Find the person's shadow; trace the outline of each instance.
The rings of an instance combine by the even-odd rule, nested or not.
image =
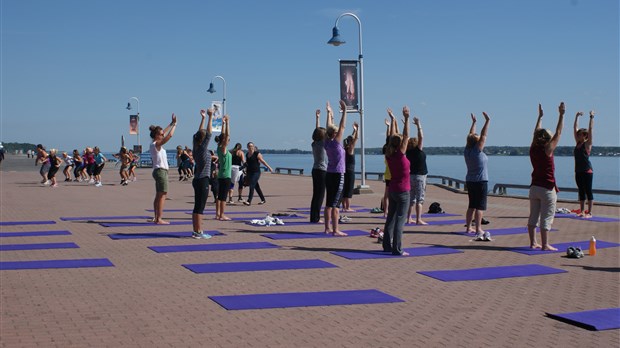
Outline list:
[[[561,266],[572,267],[580,267],[584,269],[584,270],[593,271],[610,272],[614,272],[616,273],[620,272],[620,267],[597,267],[591,266],[573,265],[563,265]]]

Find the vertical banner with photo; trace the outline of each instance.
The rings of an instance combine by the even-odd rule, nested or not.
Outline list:
[[[358,93],[358,68],[357,70],[358,60],[340,60],[340,98],[346,103],[348,111],[358,111],[359,106]]]
[[[130,115],[129,118],[129,133],[130,135],[134,135],[138,134],[138,124],[139,120],[138,115]]]
[[[212,127],[212,132],[221,132],[222,130],[222,123],[223,119],[222,108],[222,102],[220,101],[212,101],[211,106],[213,110]]]

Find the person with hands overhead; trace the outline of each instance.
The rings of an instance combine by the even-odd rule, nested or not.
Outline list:
[[[487,156],[483,151],[486,142],[490,118],[486,112],[483,112],[485,122],[479,136],[476,132],[476,117],[472,112],[471,116],[472,122],[466,141],[464,153],[464,157],[467,169],[466,184],[469,201],[468,208],[466,214],[466,233],[475,233],[475,241],[491,241],[491,234],[482,230],[482,223],[483,213],[487,207],[488,181],[488,173],[487,166],[488,160]],[[472,216],[475,224],[475,230],[472,229]]]
[[[563,126],[563,119],[565,112],[565,105],[563,101],[558,108],[559,116],[555,134],[552,134],[549,130],[542,128],[543,109],[540,103],[538,107],[539,111],[538,118],[534,130],[532,143],[529,151],[530,159],[533,169],[531,176],[532,178],[529,192],[530,210],[528,222],[528,231],[530,242],[530,248],[554,251],[558,249],[550,245],[548,235],[553,222],[556,208],[557,198],[557,187],[555,178],[554,151],[559,142]],[[536,237],[536,228],[539,221],[542,246],[538,243]]]
[[[206,110],[200,110],[201,120],[197,131],[193,136],[193,150],[195,165],[194,177],[192,181],[192,185],[194,190],[194,206],[192,214],[192,221],[193,229],[192,238],[197,239],[210,239],[211,235],[204,233],[201,226],[201,222],[208,196],[212,157],[208,147],[212,134],[212,129],[213,109]],[[206,114],[209,120],[206,120],[206,130],[205,125]]]
[[[169,168],[166,151],[164,145],[173,137],[177,124],[177,118],[173,112],[171,122],[164,130],[159,126],[151,125],[149,128],[152,141],[149,148],[153,167],[152,175],[155,181],[156,193],[154,201],[154,217],[151,221],[157,224],[170,224],[163,219],[163,210],[166,197],[168,190],[168,170]]]
[[[390,137],[385,154],[385,158],[390,170],[391,178],[388,190],[389,200],[387,217],[384,228],[384,232],[382,244],[384,252],[390,252],[394,255],[406,256],[410,254],[402,250],[402,238],[404,226],[408,219],[408,210],[410,199],[410,163],[405,154],[406,152],[409,140],[409,125],[410,111],[408,107],[403,106],[404,126],[402,135],[393,131]],[[391,114],[391,110],[387,111]]]
[[[219,137],[215,137],[218,144],[217,153],[219,163],[218,180],[218,195],[216,203],[216,219],[223,221],[232,220],[223,214],[225,209],[229,189],[231,184],[232,164],[232,154],[227,149],[230,139],[230,124],[228,115],[224,115],[222,122],[222,131]]]
[[[326,129],[320,126],[320,109],[317,109],[315,113],[315,128],[312,134],[312,139],[313,141],[311,145],[313,157],[312,179],[313,187],[313,191],[310,208],[310,222],[315,223],[323,223],[324,221],[320,219],[321,213],[321,207],[324,201],[326,185],[325,181],[326,177],[327,161],[327,156],[324,145]]]
[[[593,125],[595,112],[590,110],[590,117],[588,129],[582,128],[578,129],[578,120],[580,116],[583,116],[583,112],[578,112],[575,117],[574,126],[574,136],[576,143],[573,153],[575,161],[575,178],[578,189],[578,196],[580,207],[575,213],[579,216],[588,218],[592,218],[593,196],[592,190],[593,174],[593,168],[589,158],[593,143]],[[586,198],[588,202],[588,209],[584,210]]]
[[[410,138],[409,141],[406,154],[407,158],[410,162],[410,184],[411,188],[410,197],[410,203],[408,211],[408,223],[415,223],[418,225],[427,225],[427,223],[422,220],[422,207],[425,198],[426,184],[426,180],[428,172],[426,161],[426,155],[423,150],[423,133],[421,124],[418,117],[413,117],[413,123],[417,128],[417,137]],[[411,216],[414,205],[415,208],[416,217],[414,221]]]
[[[351,135],[344,139],[343,145],[345,150],[345,171],[343,192],[342,205],[342,212],[355,212],[355,210],[351,209],[350,204],[353,194],[355,179],[355,148],[358,137],[358,130],[359,126],[356,121],[353,124],[353,131]],[[341,217],[345,219],[345,216]]]
[[[333,112],[328,102],[327,106],[326,139],[324,144],[328,160],[326,179],[326,203],[324,213],[325,233],[330,233],[336,236],[344,236],[348,235],[338,229],[339,217],[339,210],[338,205],[341,198],[344,184],[345,164],[345,151],[342,142],[343,135],[346,123],[346,103],[341,99],[340,104],[342,115],[338,128],[333,124]]]
[[[273,170],[265,160],[253,142],[247,142],[247,152],[246,159],[247,169],[246,169],[249,181],[249,192],[247,201],[244,202],[244,205],[250,206],[255,190],[261,200],[258,204],[261,205],[266,203],[265,197],[260,186],[259,181],[261,173],[260,164],[262,164],[268,168],[269,172],[273,172]]]

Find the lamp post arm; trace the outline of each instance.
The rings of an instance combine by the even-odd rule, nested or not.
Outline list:
[[[343,17],[345,16],[349,16],[353,17],[356,21],[358,25],[359,41],[359,56],[360,60],[363,56],[362,41],[362,28],[361,21],[358,16],[352,13],[348,12],[342,14],[337,18],[335,23],[335,27],[338,27],[339,20]]]
[[[222,80],[223,82],[223,89],[224,87],[222,104],[223,110],[223,115],[226,115],[226,81],[222,76],[218,75],[213,78],[218,78]]]

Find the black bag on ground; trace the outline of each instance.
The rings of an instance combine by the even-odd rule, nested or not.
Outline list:
[[[429,207],[428,213],[431,214],[439,214],[444,213],[440,205],[441,204],[437,202],[433,202]]]

